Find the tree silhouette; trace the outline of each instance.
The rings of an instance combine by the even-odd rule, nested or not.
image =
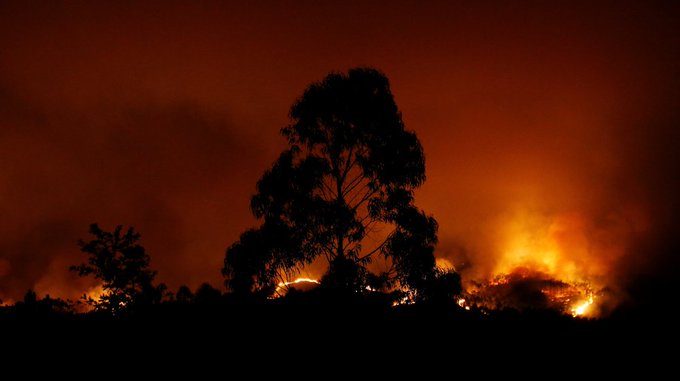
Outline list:
[[[97,300],[84,296],[83,298],[97,309],[115,314],[125,311],[133,311],[161,301],[165,288],[164,283],[154,287],[153,282],[156,272],[149,269],[150,256],[146,254],[144,247],[138,244],[141,235],[131,227],[123,234],[122,225],[117,225],[113,232],[107,232],[103,230],[96,224],[91,224],[89,231],[95,238],[88,242],[80,240],[79,245],[82,251],[88,255],[88,263],[69,267],[71,271],[75,271],[81,276],[92,275],[103,282],[104,293]]]
[[[228,288],[237,293],[272,289],[279,276],[288,277],[302,266],[322,257],[329,262],[328,270],[322,280],[322,287],[362,292],[370,280],[381,279],[399,284],[417,293],[436,277],[433,252],[437,239],[437,222],[414,205],[413,191],[425,181],[425,161],[422,147],[415,133],[405,129],[385,75],[372,68],[356,68],[345,74],[330,74],[320,82],[312,84],[290,109],[291,124],[280,131],[290,144],[257,183],[257,191],[250,201],[253,214],[263,222],[260,227],[246,231],[226,252],[223,271]],[[378,257],[386,259],[382,274],[373,277],[367,266]]]
[[[194,298],[194,295],[188,286],[184,285],[181,285],[175,295],[175,300],[180,303],[189,303],[193,302]]]
[[[208,283],[204,281],[198,288],[195,293],[194,298],[194,302],[201,304],[217,304],[222,296],[221,292]]]
[[[23,301],[24,305],[33,305],[37,304],[38,299],[35,291],[31,289],[29,289],[24,296]]]

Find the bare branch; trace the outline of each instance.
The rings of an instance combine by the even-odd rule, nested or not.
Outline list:
[[[364,226],[365,229],[368,225],[369,224],[364,224],[365,221],[370,218],[370,219],[375,220],[371,215],[367,213],[364,217],[361,218],[358,222]],[[370,225],[370,222],[369,223]]]
[[[353,195],[349,198],[348,203],[351,207],[352,204],[357,198],[362,197],[362,198],[367,194],[370,189],[368,182],[364,182],[360,188],[356,189]]]
[[[335,194],[335,190],[332,189],[326,182],[327,177],[325,175],[321,183],[324,188],[328,191],[333,198],[337,197],[337,194]],[[329,199],[331,198],[329,197],[328,197]]]
[[[361,184],[362,180],[366,179],[366,177],[362,172],[357,176],[350,181],[343,192],[343,196],[346,196],[359,185]]]
[[[384,247],[388,240],[387,237],[382,243],[372,250],[366,254],[358,258],[360,260],[371,257],[371,256],[377,252],[383,247]]]
[[[329,262],[334,258],[336,254],[333,246],[330,245],[326,243],[320,243],[324,256],[326,257]]]
[[[376,231],[377,230],[373,230],[373,228],[377,222],[381,221],[376,219],[371,218],[371,219],[368,223],[364,224],[364,228],[367,233],[375,233]]]
[[[361,198],[357,204],[353,206],[353,210],[355,210],[356,211],[363,203],[367,201],[374,195],[379,191],[376,189],[375,189],[368,192]]]
[[[323,186],[325,185],[322,180],[322,186],[318,188],[317,188],[320,193],[320,195],[324,200],[328,200],[332,198],[331,197],[328,193],[328,186]]]
[[[340,181],[341,179],[340,184],[344,184],[344,183],[346,179],[347,175],[352,167],[355,160],[353,160],[354,146],[351,146],[349,150],[347,155],[347,159],[345,162],[345,167],[341,176]]]

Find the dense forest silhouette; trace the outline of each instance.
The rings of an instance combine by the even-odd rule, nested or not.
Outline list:
[[[589,342],[620,334],[627,320],[615,315],[605,322],[571,318],[549,308],[489,310],[462,308],[455,299],[462,292],[460,275],[454,270],[436,267],[437,221],[415,205],[414,192],[425,180],[425,154],[415,132],[406,128],[392,94],[387,76],[372,68],[356,68],[344,73],[333,73],[308,87],[290,110],[291,123],[280,131],[289,144],[258,182],[250,206],[260,225],[245,231],[225,252],[223,271],[227,293],[205,282],[194,291],[184,285],[173,291],[155,281],[156,272],[150,268],[150,256],[141,243],[141,235],[132,227],[115,226],[111,232],[94,223],[89,227],[90,239],[78,242],[86,260],[69,268],[80,276],[93,278],[103,286],[101,296],[86,295],[76,301],[37,295],[29,289],[22,301],[0,308],[0,321],[7,326],[38,323],[43,327],[55,327],[44,323],[55,322],[69,326],[111,330],[111,335],[142,330],[168,335],[162,326],[185,327],[225,336],[234,331],[259,340],[281,339],[282,332],[304,331],[305,340],[320,340],[309,332],[325,332],[322,341],[339,340],[346,335],[377,340],[397,335],[453,341],[482,336],[519,340],[528,335],[543,340],[585,340]],[[305,291],[291,283],[305,266],[312,265],[326,269],[317,286]],[[544,327],[551,327],[552,337],[544,337]]]

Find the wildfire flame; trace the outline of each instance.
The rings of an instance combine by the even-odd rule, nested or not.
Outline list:
[[[593,303],[595,298],[591,295],[588,299],[588,300],[581,302],[577,304],[571,309],[573,318],[574,317],[582,316],[587,315],[585,314],[589,312],[589,308]]]
[[[75,306],[76,311],[83,313],[93,311],[94,307],[89,301],[97,303],[101,301],[101,299],[106,293],[104,289],[102,284],[98,284],[87,289],[82,295],[80,299]]]
[[[460,306],[467,309],[471,306],[484,310],[511,309],[523,310],[540,309],[549,309],[554,310],[577,317],[593,317],[597,314],[590,307],[596,302],[597,294],[587,282],[568,282],[557,279],[553,275],[526,268],[516,268],[512,273],[499,275],[490,281],[474,284],[468,288],[466,295],[457,301]]]
[[[286,294],[291,287],[297,285],[307,285],[312,284],[317,285],[321,283],[318,280],[314,279],[301,277],[296,279],[292,281],[282,282],[278,283],[276,288],[272,297],[275,298],[280,297]]]
[[[586,233],[588,227],[578,215],[565,215],[548,219],[528,212],[522,212],[515,215],[505,223],[499,232],[500,238],[499,254],[490,280],[469,282],[464,298],[456,300],[461,307],[468,309],[472,306],[488,310],[510,308],[522,310],[529,309],[552,309],[574,317],[597,317],[598,310],[595,306],[604,287],[596,282],[606,271],[606,266],[598,260],[599,256],[592,253],[594,249]]]

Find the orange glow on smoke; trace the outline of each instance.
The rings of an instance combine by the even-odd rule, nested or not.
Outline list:
[[[88,288],[83,294],[78,302],[75,306],[75,309],[79,312],[83,313],[92,311],[95,307],[90,303],[92,302],[96,303],[101,301],[101,298],[105,295],[105,291],[102,284],[100,284]]]
[[[486,309],[514,308],[519,309],[554,309],[574,317],[598,317],[598,297],[606,286],[608,260],[621,251],[621,242],[607,245],[595,239],[603,235],[578,214],[567,214],[555,216],[548,216],[526,210],[515,214],[503,223],[499,233],[500,237],[497,260],[493,266],[491,280],[473,283],[467,291],[471,297],[458,299],[458,304],[464,308],[473,305]]]
[[[100,284],[89,288],[85,293],[84,298],[89,300],[90,299],[94,300],[95,302],[100,301],[101,297],[103,296],[105,292],[103,288],[103,285]]]
[[[494,270],[495,274],[507,274],[519,267],[527,268],[549,274],[562,281],[569,282],[578,282],[591,281],[592,277],[602,274],[604,270],[603,265],[594,254],[586,234],[584,220],[577,215],[563,215],[551,219],[533,216],[528,212],[524,212],[517,215],[515,219],[509,224],[503,233],[503,248],[500,257]]]

